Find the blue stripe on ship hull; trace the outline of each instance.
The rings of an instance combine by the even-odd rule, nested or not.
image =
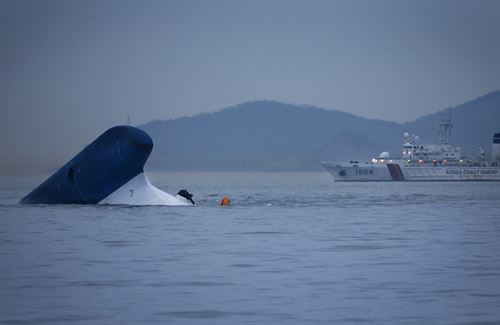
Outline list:
[[[393,181],[405,181],[405,178],[403,174],[399,165],[397,164],[387,164],[387,168],[388,168],[390,174]]]

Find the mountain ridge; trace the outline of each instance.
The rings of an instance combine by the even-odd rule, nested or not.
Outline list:
[[[295,105],[269,100],[251,101],[232,106],[213,112],[193,116],[167,120],[155,120],[139,126],[151,134],[155,142],[155,148],[148,163],[148,168],[158,170],[195,171],[284,171],[321,170],[319,160],[367,160],[383,151],[388,151],[394,154],[399,153],[402,133],[406,131],[420,135],[425,142],[432,138],[432,127],[451,112],[455,128],[452,136],[454,145],[462,145],[468,153],[475,146],[481,146],[489,154],[492,134],[500,130],[500,91],[495,91],[462,104],[427,115],[410,122],[402,123],[360,117],[347,112],[326,109],[308,105]]]

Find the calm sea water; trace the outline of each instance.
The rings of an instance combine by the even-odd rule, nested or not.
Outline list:
[[[153,173],[148,175],[153,184],[172,194],[185,187],[195,194],[196,207],[49,206],[19,206],[17,201],[47,176],[28,178],[2,178],[0,185],[0,324],[130,324],[150,323],[173,324],[330,324],[334,323],[399,324],[500,324],[500,183],[487,182],[379,183],[334,183],[328,173]],[[217,203],[224,194],[232,198],[232,206],[221,208]]]

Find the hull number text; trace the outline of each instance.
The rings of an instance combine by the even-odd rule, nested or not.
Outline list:
[[[373,175],[374,173],[374,171],[370,169],[356,169],[355,172],[356,175]]]

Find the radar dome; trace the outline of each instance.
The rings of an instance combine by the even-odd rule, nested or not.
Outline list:
[[[378,159],[379,158],[385,159],[390,157],[390,156],[389,152],[383,152],[379,155]]]
[[[410,136],[408,132],[404,132],[403,136],[405,137],[409,137]]]

